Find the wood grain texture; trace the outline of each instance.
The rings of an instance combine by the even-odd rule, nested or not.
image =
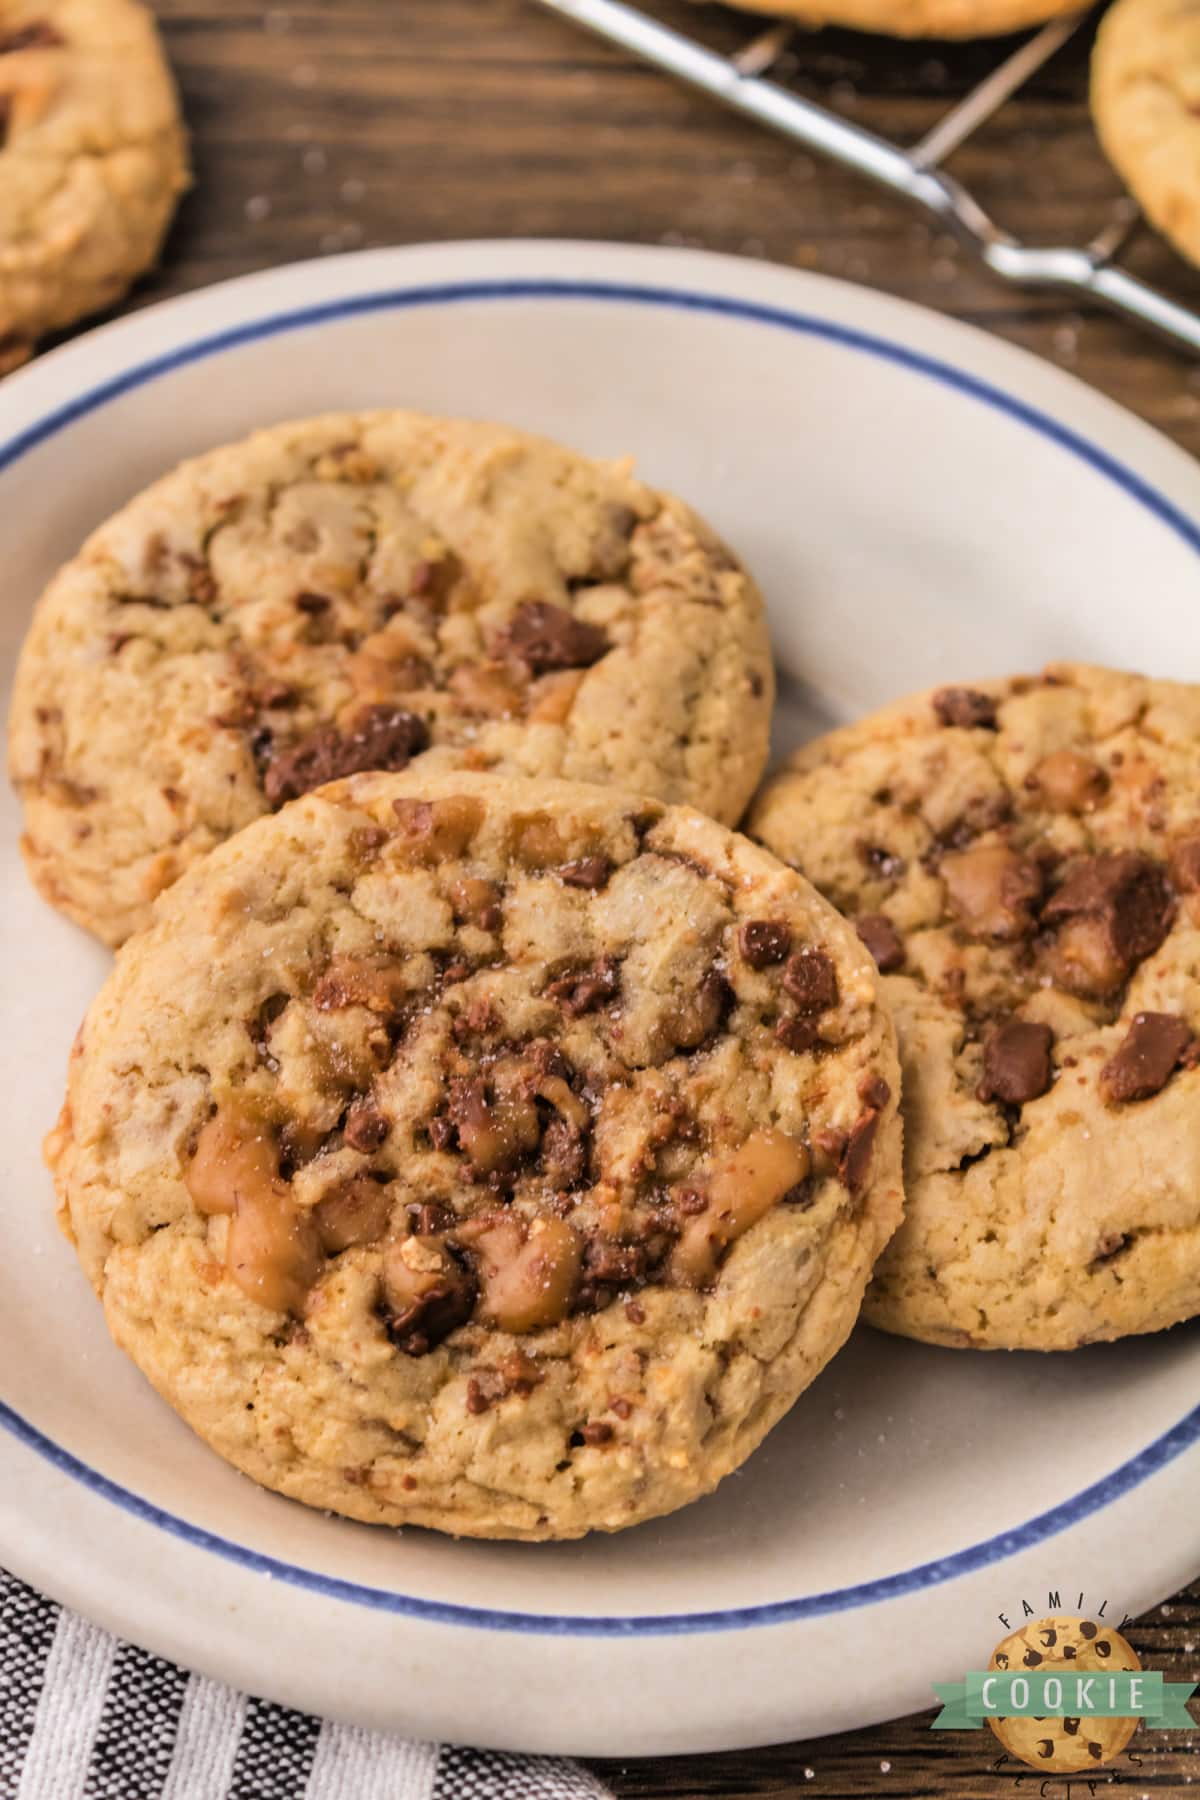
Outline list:
[[[1069,368],[1193,450],[1200,451],[1200,369],[1116,321],[1013,295],[973,267],[950,240],[852,177],[827,168],[583,36],[527,0],[301,0],[275,7],[238,0],[158,0],[192,132],[198,185],[184,203],[161,269],[138,289],[130,307],[242,272],[346,248],[491,235],[554,235],[696,245],[848,277],[976,322]],[[926,1715],[875,1729],[752,1753],[595,1766],[625,1800],[879,1796],[955,1800],[1039,1794],[1038,1778],[998,1766],[989,1734],[930,1734]],[[1085,102],[1087,29],[952,164],[1004,224],[1036,241],[1081,240],[1103,224],[1120,190],[1095,146]],[[832,32],[796,39],[781,72],[801,90],[894,137],[914,141],[996,61],[996,45],[902,44]],[[1102,1795],[1200,1795],[1200,1736],[1141,1732]],[[1130,1632],[1137,1647],[1173,1679],[1200,1679],[1200,1583]],[[656,10],[726,49],[746,40],[755,22],[726,9],[666,0]],[[1148,233],[1130,258],[1140,272],[1200,305],[1200,280]],[[1069,1800],[1065,1781],[1046,1787],[1045,1800]]]

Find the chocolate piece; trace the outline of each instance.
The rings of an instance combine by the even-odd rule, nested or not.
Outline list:
[[[580,1429],[578,1434],[584,1445],[595,1447],[608,1443],[614,1438],[615,1432],[613,1425],[609,1421],[598,1420],[585,1423]]]
[[[563,883],[572,887],[594,891],[601,889],[607,884],[615,866],[609,857],[600,854],[584,857],[560,866],[556,872]]]
[[[471,1316],[479,1292],[475,1273],[456,1252],[443,1246],[435,1259],[438,1266],[427,1271],[412,1271],[399,1259],[405,1245],[412,1243],[427,1244],[429,1240],[408,1239],[392,1247],[385,1259],[383,1281],[385,1306],[384,1321],[389,1340],[400,1350],[413,1357],[425,1356]]]
[[[906,872],[906,864],[905,859],[882,846],[862,840],[857,846],[860,857],[870,870],[882,880],[895,881]]]
[[[753,968],[760,969],[784,960],[791,951],[792,931],[782,921],[752,920],[740,926],[738,937],[740,953],[744,961]]]
[[[569,1119],[556,1115],[547,1125],[542,1137],[541,1152],[542,1167],[548,1183],[558,1191],[569,1190],[577,1186],[583,1181],[587,1168],[587,1144],[583,1131]]]
[[[869,1176],[874,1144],[880,1120],[880,1112],[872,1107],[863,1113],[851,1128],[839,1163],[838,1174],[851,1194],[857,1196],[865,1186]]]
[[[599,958],[591,967],[560,977],[547,985],[545,992],[548,997],[558,1002],[569,1017],[579,1016],[615,998],[619,991],[619,964],[614,957]]]
[[[793,1014],[781,1017],[775,1026],[775,1038],[788,1050],[798,1054],[810,1051],[820,1038],[816,1021],[811,1018],[802,1018]]]
[[[378,1149],[386,1139],[390,1130],[390,1123],[373,1104],[365,1100],[361,1100],[352,1106],[347,1116],[343,1133],[345,1142],[353,1149],[368,1154]]]
[[[991,1032],[984,1045],[984,1074],[978,1089],[978,1098],[984,1102],[997,1099],[1007,1104],[1020,1105],[1047,1092],[1053,1079],[1051,1054],[1054,1038],[1051,1028],[1046,1024],[1011,1018]]]
[[[942,726],[969,729],[997,729],[996,702],[989,696],[977,690],[964,687],[945,687],[932,696],[932,706]]]
[[[905,960],[905,950],[902,938],[890,919],[882,913],[860,915],[854,922],[857,933],[869,951],[881,973],[890,973],[901,967]]]
[[[886,1107],[891,1097],[891,1089],[886,1080],[877,1074],[866,1074],[858,1083],[858,1095],[868,1107],[881,1111]]]
[[[1200,828],[1178,835],[1169,851],[1168,868],[1171,880],[1180,892],[1189,893],[1200,891]]]
[[[493,647],[498,655],[509,656],[526,666],[535,675],[552,670],[586,667],[596,662],[609,648],[608,638],[602,630],[579,619],[564,608],[542,601],[527,601],[518,606],[496,639]]]
[[[325,783],[367,770],[401,770],[428,742],[428,727],[414,714],[382,703],[366,708],[347,732],[340,732],[330,724],[320,725],[282,750],[269,749],[263,785],[268,803],[275,808]]]
[[[1135,1016],[1122,1043],[1101,1070],[1100,1086],[1103,1097],[1110,1103],[1126,1103],[1150,1098],[1162,1090],[1195,1041],[1190,1027],[1183,1018],[1170,1013],[1142,1012]]]
[[[838,985],[835,967],[831,958],[820,949],[806,948],[792,955],[786,964],[781,984],[795,1002],[797,1012],[803,1016],[818,1014],[836,1005],[838,1001]]]
[[[1121,986],[1140,962],[1157,950],[1167,935],[1173,915],[1173,903],[1163,870],[1154,860],[1136,853],[1103,853],[1078,860],[1042,912],[1043,923],[1057,929],[1050,953],[1053,978],[1070,991],[1087,996],[1106,996]]]

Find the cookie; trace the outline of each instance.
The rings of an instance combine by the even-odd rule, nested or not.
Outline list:
[[[836,26],[905,38],[934,37],[960,39],[987,37],[1023,30],[1076,10],[1075,0],[733,0],[735,4],[797,20],[805,28]]]
[[[577,784],[410,771],[353,776],[252,825],[191,870],[159,904],[154,925],[127,945],[85,1022],[72,1057],[68,1099],[48,1147],[64,1218],[117,1341],[196,1430],[241,1470],[284,1494],[364,1521],[420,1524],[467,1535],[543,1538],[622,1528],[701,1496],[743,1461],[850,1332],[872,1263],[900,1213],[898,1062],[876,970],[851,928],[794,872],[700,814]]]
[[[179,196],[188,184],[186,143],[174,87],[150,11],[135,0],[0,0],[0,371],[19,363],[40,337],[111,304],[155,261]]]
[[[762,793],[749,829],[854,919],[886,976],[904,1065],[907,1220],[881,1262],[865,1311],[877,1325],[934,1343],[1051,1350],[1165,1327],[1200,1312],[1200,1089],[1195,1032],[1200,1026],[1200,688],[1077,666],[1060,666],[1039,677],[948,688],[905,702],[805,747]]]
[[[1091,104],[1094,121],[1103,149],[1149,219],[1191,262],[1200,264],[1200,117],[1196,111],[1200,88],[1200,10],[1179,0],[1117,0],[1101,21],[1091,64]]]
[[[101,527],[51,584],[37,609],[17,675],[11,734],[12,774],[25,802],[28,867],[48,900],[113,944],[147,921],[152,898],[233,831],[313,786],[367,767],[398,769],[418,755],[432,772],[456,766],[601,782],[695,806],[730,824],[741,814],[764,768],[774,681],[763,604],[754,582],[688,507],[635,481],[627,463],[602,463],[503,427],[387,412],[334,416],[273,428],[182,465]]]
[[[1140,1658],[1122,1635],[1099,1622],[1074,1616],[1053,1615],[1012,1632],[995,1650],[988,1664],[992,1670],[1095,1671],[1102,1673],[1141,1670]],[[992,1731],[1006,1749],[1034,1768],[1050,1773],[1075,1773],[1104,1766],[1122,1753],[1138,1728],[1139,1718],[1014,1717],[988,1719]]]

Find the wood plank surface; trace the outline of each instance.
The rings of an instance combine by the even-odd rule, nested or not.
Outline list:
[[[585,36],[528,0],[299,0],[271,7],[239,0],[159,0],[158,8],[192,128],[197,182],[182,208],[161,269],[139,287],[130,307],[253,269],[362,246],[512,234],[695,245],[849,277],[978,323],[1075,372],[1196,452],[1200,450],[1200,368],[1115,320],[1001,288],[921,218]],[[751,1753],[595,1765],[624,1800],[879,1796],[955,1800],[1041,1794],[1045,1800],[1200,1794],[1200,1734],[1141,1733],[1117,1769],[1067,1786],[999,1765],[990,1734],[930,1734],[926,1715],[874,1729]],[[1083,240],[1106,221],[1121,190],[1095,145],[1085,100],[1088,25],[951,165],[1006,226],[1036,241]],[[781,77],[873,129],[914,142],[997,61],[1002,45],[901,44],[834,31],[793,39]],[[1200,1582],[1130,1632],[1136,1646],[1175,1680],[1200,1678]],[[747,14],[664,0],[657,13],[730,50],[756,31]],[[1138,271],[1200,306],[1200,279],[1147,233],[1129,258]]]

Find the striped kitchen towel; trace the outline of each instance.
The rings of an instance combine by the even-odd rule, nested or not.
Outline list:
[[[413,1741],[323,1721],[244,1694],[182,1669],[116,1639],[0,1570],[0,1800],[612,1800],[607,1790],[581,1766],[566,1760],[511,1755]]]

